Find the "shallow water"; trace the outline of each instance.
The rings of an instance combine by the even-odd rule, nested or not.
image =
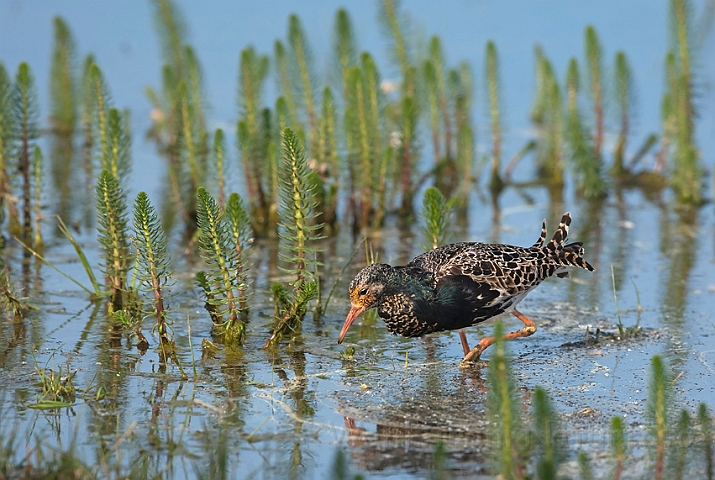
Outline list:
[[[488,473],[489,426],[485,417],[487,352],[477,368],[459,369],[462,350],[456,334],[438,334],[425,340],[391,336],[380,321],[358,320],[340,347],[335,342],[348,308],[347,283],[365,262],[361,249],[338,283],[324,319],[304,321],[303,335],[273,351],[262,350],[274,312],[266,280],[278,276],[268,243],[254,245],[253,294],[248,340],[242,351],[221,350],[214,358],[202,358],[201,340],[211,338],[211,322],[189,276],[193,267],[176,247],[177,274],[171,302],[174,336],[187,381],[173,364],[165,370],[159,363],[155,336],[143,355],[129,338],[112,334],[102,310],[89,302],[85,293],[46,265],[21,269],[19,246],[10,243],[5,253],[14,278],[29,289],[31,302],[40,308],[19,323],[0,322],[0,432],[17,427],[23,442],[66,448],[75,440],[79,457],[94,465],[101,451],[118,450],[122,472],[131,466],[181,479],[206,472],[216,450],[225,445],[233,478],[319,478],[328,473],[337,449],[345,450],[351,468],[373,477],[408,478],[429,476],[437,440],[445,442],[448,469],[457,477]],[[700,401],[715,409],[715,274],[715,222],[712,204],[695,211],[677,211],[667,196],[657,201],[637,191],[626,191],[597,205],[575,200],[569,191],[566,204],[552,204],[542,188],[507,189],[497,211],[475,191],[466,220],[455,225],[451,241],[472,240],[531,245],[538,236],[542,217],[552,231],[562,211],[573,212],[571,238],[585,242],[586,256],[597,272],[574,271],[570,280],[549,279],[521,303],[520,309],[538,323],[536,335],[509,344],[520,397],[527,409],[534,386],[545,386],[558,407],[568,447],[566,472],[575,476],[575,453],[587,450],[599,472],[608,468],[609,419],[616,414],[625,418],[633,454],[627,469],[633,477],[648,472],[646,403],[651,356],[661,353],[678,377],[675,386],[677,404],[693,412]],[[581,56],[581,35],[587,21],[596,25],[609,55],[624,47],[633,63],[639,90],[639,133],[657,130],[662,64],[667,37],[666,5],[614,3],[572,11],[564,2],[546,8],[511,4],[502,10],[487,2],[464,2],[453,12],[436,12],[430,1],[404,5],[429,33],[440,34],[452,62],[464,57],[481,66],[484,41],[493,37],[501,51],[508,128],[504,149],[518,150],[528,133],[528,113],[533,89],[532,46],[538,39],[561,72],[570,54]],[[145,3],[129,3],[121,13],[92,17],[93,5],[41,3],[33,10],[19,2],[0,3],[0,57],[10,70],[23,59],[35,67],[43,106],[51,40],[50,15],[61,12],[73,28],[81,50],[95,50],[119,106],[131,106],[135,133],[133,193],[141,189],[160,195],[163,164],[152,145],[140,139],[148,126],[149,107],[140,90],[147,84],[158,84],[159,57]],[[234,123],[235,67],[238,51],[250,42],[269,52],[273,39],[284,36],[287,14],[296,10],[310,30],[317,54],[324,56],[336,4],[326,2],[318,7],[271,2],[277,12],[269,16],[258,1],[246,15],[234,14],[242,29],[226,21],[232,14],[181,3],[206,71],[213,127]],[[74,386],[88,391],[69,408],[49,411],[30,409],[38,394],[36,364],[75,372]],[[389,223],[370,239],[381,261],[400,265],[421,251],[419,225],[408,233]],[[358,241],[345,232],[326,242],[324,285],[332,286]],[[47,256],[62,270],[84,283],[84,273],[72,249],[47,222]],[[359,28],[361,45],[377,54],[389,72],[373,6],[350,9]],[[713,94],[704,92],[698,130],[705,163],[712,169]],[[98,255],[93,230],[83,227],[78,235],[94,263]],[[78,191],[68,212],[71,222],[81,221],[85,199]],[[625,327],[641,327],[634,339],[618,340],[618,316]],[[493,329],[489,324],[468,331],[472,343]],[[56,207],[53,189],[47,188],[48,213]],[[712,65],[704,61],[702,79],[711,79]],[[528,162],[516,176],[530,178]],[[347,347],[356,348],[351,359],[344,355]],[[148,335],[153,322],[148,318],[143,332]],[[520,322],[507,316],[508,329]],[[485,118],[482,105],[474,118]]]

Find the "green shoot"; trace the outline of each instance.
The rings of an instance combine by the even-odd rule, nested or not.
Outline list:
[[[98,226],[98,241],[102,250],[101,256],[102,260],[101,269],[105,276],[110,293],[110,314],[117,310],[121,310],[123,306],[124,294],[127,290],[127,273],[130,267],[131,258],[129,251],[128,212],[123,192],[117,178],[105,169],[99,177],[96,187],[95,192]]]
[[[488,41],[486,48],[486,76],[487,88],[489,99],[489,112],[490,116],[492,137],[491,158],[491,170],[490,189],[495,196],[503,189],[503,182],[500,176],[501,146],[501,120],[499,94],[499,69],[497,51],[494,42]]]
[[[75,129],[77,119],[76,104],[76,45],[71,30],[62,17],[56,15],[53,20],[54,40],[50,80],[51,112],[50,119],[53,130],[60,135],[72,135]]]
[[[341,82],[341,90],[344,97],[347,97],[349,74],[350,70],[357,63],[357,46],[354,37],[353,27],[347,10],[343,9],[339,9],[336,13],[335,23],[333,36],[335,57],[334,62],[338,71],[337,75]]]
[[[248,292],[248,286],[247,271],[249,267],[248,262],[248,249],[252,240],[251,238],[252,234],[250,219],[241,197],[236,193],[232,193],[229,198],[225,208],[225,216],[230,227],[231,235],[231,245],[236,253],[236,269],[237,299],[240,307],[243,311],[247,309]]]
[[[307,116],[309,128],[309,138],[310,152],[315,152],[317,149],[318,129],[315,102],[313,73],[312,72],[312,53],[299,19],[297,15],[293,14],[289,18],[288,42],[291,48],[292,58],[296,65],[299,74],[300,82],[295,82],[295,85],[299,86]]]
[[[615,464],[613,475],[613,480],[620,480],[623,470],[626,451],[627,439],[622,418],[618,416],[614,416],[611,421],[611,448],[612,454]]]
[[[19,66],[15,79],[13,104],[14,110],[14,120],[17,130],[17,150],[19,154],[19,165],[22,178],[22,195],[23,205],[22,236],[26,242],[30,242],[32,238],[32,195],[31,191],[32,177],[32,169],[31,152],[35,141],[39,136],[39,114],[34,76],[28,64],[23,62]]]
[[[617,177],[622,176],[627,172],[624,165],[624,160],[630,125],[630,113],[633,96],[633,83],[631,69],[626,56],[624,52],[620,51],[616,53],[615,64],[615,82],[616,104],[618,110],[620,121],[620,126],[617,140],[614,152],[614,161],[612,169],[613,175]]]
[[[492,446],[495,471],[503,478],[507,479],[524,478],[525,474],[522,456],[525,452],[525,448],[520,413],[520,402],[516,401],[516,390],[509,360],[506,354],[502,322],[497,322],[493,334],[496,340],[494,353],[490,360],[487,381],[489,388],[487,402],[490,424],[492,428]]]
[[[648,413],[652,421],[652,428],[651,433],[655,441],[655,468],[654,479],[660,480],[664,477],[665,455],[667,438],[669,426],[668,404],[671,392],[669,378],[663,361],[660,356],[656,355],[651,359],[651,366],[650,387],[648,401]]]
[[[595,478],[592,469],[589,456],[586,452],[580,451],[578,457],[578,461],[580,473],[580,478],[583,480],[592,480]]]
[[[223,208],[225,204],[226,165],[224,160],[225,142],[223,131],[221,128],[215,130],[213,146],[213,161],[212,165],[216,173],[217,189],[217,200],[219,207]]]
[[[569,145],[574,172],[577,179],[578,192],[588,199],[596,199],[603,198],[607,193],[607,185],[602,177],[602,161],[590,139],[582,121],[577,100],[580,81],[577,61],[572,58],[569,64],[567,79],[568,97],[568,114],[566,139]]]
[[[34,229],[33,246],[36,251],[42,252],[44,249],[44,245],[40,221],[42,217],[41,210],[42,189],[43,155],[40,147],[36,145],[34,149],[33,158],[33,164],[32,168],[34,173],[34,198],[33,202],[34,206]]]
[[[534,391],[533,399],[534,421],[534,431],[538,456],[536,468],[538,478],[545,480],[556,478],[556,477],[563,454],[563,446],[560,441],[560,436],[557,413],[554,408],[552,402],[544,388],[538,387]]]
[[[295,276],[292,294],[281,284],[275,283],[271,286],[273,292],[276,311],[276,321],[271,336],[263,348],[277,344],[285,334],[299,332],[302,320],[307,310],[307,303],[319,296],[316,270],[320,263],[314,259],[317,252],[311,245],[321,237],[316,232],[322,225],[314,223],[316,216],[315,205],[312,201],[315,184],[309,181],[310,171],[302,148],[294,132],[287,127],[283,133],[283,161],[281,173],[280,207],[279,211],[280,223],[279,237],[280,235],[279,258],[288,266],[280,268],[285,272]]]
[[[165,305],[166,287],[171,278],[170,258],[167,251],[167,241],[154,208],[145,192],[140,192],[134,201],[133,218],[133,242],[137,251],[138,277],[141,283],[141,290],[151,295],[154,313],[157,320],[157,329],[162,345],[169,342],[166,323],[167,317]]]
[[[107,111],[107,135],[108,147],[106,153],[108,154],[100,159],[100,169],[109,171],[121,184],[125,184],[129,181],[129,177],[131,169],[131,138],[128,113],[121,114],[117,109],[112,108]]]
[[[602,46],[595,29],[592,25],[588,25],[585,31],[585,48],[586,60],[591,97],[593,104],[593,113],[595,125],[593,152],[596,159],[600,159],[604,138],[604,87],[602,79],[603,77]]]
[[[700,427],[703,453],[706,469],[706,478],[709,480],[713,480],[715,476],[713,460],[713,442],[711,418],[706,403],[701,403],[698,408],[698,420]]]
[[[670,460],[671,465],[672,477],[675,480],[682,480],[684,477],[684,473],[686,466],[686,461],[692,433],[691,419],[687,410],[682,409],[677,423],[675,427],[674,443]]]
[[[424,237],[427,243],[423,247],[429,249],[436,249],[444,243],[448,235],[451,206],[442,193],[436,187],[430,187],[425,191],[423,199],[423,205],[421,217],[424,224]]]
[[[15,126],[13,112],[13,86],[10,78],[3,64],[0,62],[0,222],[5,220],[6,216],[6,198],[10,195],[9,167],[12,154],[13,144],[12,145]]]
[[[215,324],[220,328],[219,333],[223,333],[225,340],[229,343],[240,345],[244,341],[245,331],[245,326],[240,318],[241,309],[236,291],[239,287],[235,273],[239,264],[237,253],[232,243],[231,227],[224,217],[215,200],[205,188],[199,187],[197,195],[197,215],[199,234],[198,240],[200,252],[208,268],[206,272],[200,275],[197,280],[207,294],[207,304],[212,305],[213,310],[212,318],[220,319],[221,323]],[[227,320],[223,320],[225,316],[229,316]]]

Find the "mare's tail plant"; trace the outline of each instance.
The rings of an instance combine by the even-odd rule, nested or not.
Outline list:
[[[0,62],[0,222],[4,222],[6,215],[6,201],[10,193],[9,171],[10,173],[10,160],[12,156],[13,148],[13,138],[15,127],[12,104],[13,102],[13,87],[12,82],[3,64]],[[7,207],[8,211],[13,204],[8,203]]]
[[[449,219],[451,211],[451,206],[442,193],[435,187],[430,187],[425,191],[423,199],[423,206],[421,214],[422,220],[424,224],[424,237],[426,241],[424,248],[429,249],[436,249],[444,243],[448,235],[449,225]]]
[[[131,265],[131,256],[129,250],[128,212],[124,195],[118,179],[107,170],[103,170],[98,180],[95,192],[98,227],[98,241],[100,245],[102,262],[101,269],[105,276],[110,299],[109,304],[109,313],[123,309],[127,291],[127,273]]]
[[[44,249],[44,245],[40,221],[42,217],[41,212],[42,185],[43,163],[44,158],[40,147],[36,145],[34,149],[33,156],[32,167],[34,175],[33,181],[34,187],[33,203],[34,207],[34,234],[32,242],[34,250],[41,253]]]
[[[633,99],[633,83],[631,69],[629,65],[628,60],[624,52],[620,51],[616,53],[615,62],[615,83],[616,105],[618,109],[619,117],[619,131],[614,153],[613,165],[611,171],[614,177],[622,177],[626,174],[625,159],[626,148],[631,121],[631,106]]]
[[[254,229],[261,234],[267,234],[268,230],[276,226],[268,224],[269,199],[265,191],[264,179],[268,176],[270,163],[265,162],[266,154],[263,140],[264,130],[260,112],[263,89],[268,70],[268,57],[257,54],[252,46],[242,50],[239,65],[238,93],[239,103],[239,121],[237,126],[238,142],[248,194],[248,198]]]
[[[655,464],[654,479],[659,480],[664,479],[665,458],[670,416],[668,411],[671,392],[670,379],[663,361],[659,355],[655,355],[651,361],[651,367],[650,384],[648,402],[648,413],[652,420],[651,434],[655,442]]]
[[[509,360],[506,354],[502,322],[497,322],[494,329],[495,345],[495,352],[490,360],[487,381],[489,388],[487,403],[489,422],[493,432],[491,445],[495,471],[503,478],[510,479],[523,479],[526,475],[524,461],[524,456],[527,448],[520,411],[521,402],[517,401],[517,397],[514,379]]]
[[[536,53],[537,71],[537,101],[531,116],[539,131],[539,140],[536,155],[536,164],[538,177],[556,192],[562,191],[564,183],[564,157],[563,146],[564,134],[563,95],[552,65],[541,49],[537,49]],[[577,90],[569,91],[573,96],[575,105]]]
[[[283,131],[283,161],[281,171],[280,200],[279,212],[280,224],[279,234],[280,238],[279,257],[287,266],[281,269],[286,273],[295,277],[290,292],[283,283],[274,282],[271,287],[274,294],[276,321],[271,335],[263,348],[278,344],[285,335],[299,332],[310,301],[319,297],[317,269],[320,264],[315,258],[317,251],[311,246],[321,236],[316,232],[323,226],[314,222],[317,216],[313,200],[314,186],[309,177],[311,172],[308,167],[304,152],[295,134],[289,127]]]
[[[135,199],[133,213],[133,235],[132,239],[137,251],[137,267],[138,277],[141,283],[140,289],[152,297],[153,313],[157,321],[156,326],[162,347],[170,343],[168,335],[166,306],[165,308],[166,287],[171,280],[172,271],[170,265],[170,259],[167,249],[167,241],[154,208],[145,192],[140,192]]]
[[[489,113],[491,125],[492,140],[491,155],[491,166],[490,189],[494,195],[498,195],[504,187],[500,174],[501,148],[501,119],[499,97],[499,69],[497,52],[494,42],[488,41],[486,48],[486,79],[489,102]]]
[[[614,461],[613,480],[620,480],[623,471],[626,452],[627,441],[622,417],[618,416],[614,416],[611,421],[611,450]]]
[[[698,422],[700,425],[700,436],[702,444],[702,452],[705,461],[706,477],[709,480],[713,480],[715,477],[713,458],[713,449],[712,422],[706,403],[700,403],[698,410]]]
[[[670,106],[675,126],[675,147],[672,177],[672,185],[678,198],[682,203],[699,204],[702,200],[702,167],[699,154],[694,141],[693,73],[691,68],[693,49],[691,36],[692,24],[692,4],[687,0],[670,0],[670,16],[672,36],[669,56],[672,56],[669,86]]]
[[[564,449],[558,423],[558,415],[548,394],[542,387],[536,387],[533,394],[533,409],[534,417],[533,429],[535,444],[538,456],[536,467],[537,478],[544,480],[556,479],[560,463],[563,457]]]
[[[19,154],[19,170],[21,174],[22,190],[21,198],[23,202],[21,236],[26,243],[31,243],[33,230],[32,221],[32,150],[35,142],[39,136],[39,111],[34,76],[28,64],[23,62],[19,66],[15,79],[13,104],[16,129],[16,147]]]
[[[212,166],[216,176],[216,182],[217,200],[218,204],[222,209],[225,205],[226,199],[225,187],[226,183],[225,143],[223,130],[219,128],[215,130],[213,145]]]
[[[231,226],[215,200],[204,187],[199,187],[197,195],[198,242],[201,255],[206,262],[207,270],[197,275],[197,283],[203,288],[206,295],[206,305],[219,334],[224,336],[226,343],[241,345],[245,336],[245,326],[241,316],[242,310],[240,292],[242,287],[235,272],[245,270],[234,245]]]
[[[236,192],[230,194],[224,210],[225,217],[230,227],[231,237],[231,247],[235,250],[237,263],[236,268],[237,300],[242,311],[247,311],[248,291],[248,281],[247,274],[249,266],[248,261],[248,249],[250,246],[252,233],[250,217],[242,199]]]
[[[578,99],[580,79],[578,65],[576,59],[572,58],[569,64],[567,76],[568,104],[568,111],[566,135],[566,139],[570,150],[570,154],[574,172],[577,179],[577,187],[580,194],[587,199],[594,199],[603,198],[607,193],[607,185],[602,176],[602,160],[591,141],[590,137],[583,124],[578,104]]]
[[[69,136],[74,133],[77,121],[76,82],[76,45],[71,30],[62,17],[57,16],[53,18],[54,42],[52,57],[50,81],[51,109],[50,120],[53,131],[59,135]]]
[[[585,29],[585,50],[589,84],[591,97],[593,108],[593,116],[595,124],[593,137],[594,139],[593,148],[593,152],[596,158],[600,160],[603,145],[605,129],[603,72],[602,47],[596,31],[594,27],[590,25]]]

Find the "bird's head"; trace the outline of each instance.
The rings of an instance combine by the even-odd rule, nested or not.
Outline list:
[[[342,343],[347,332],[352,324],[362,312],[374,307],[378,304],[387,282],[392,271],[392,267],[386,264],[373,264],[366,267],[359,272],[351,282],[349,286],[349,294],[351,302],[351,307],[338,338],[338,343]]]

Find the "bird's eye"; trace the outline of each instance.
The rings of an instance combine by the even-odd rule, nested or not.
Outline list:
[[[358,291],[358,295],[361,296],[363,296],[367,294],[368,293],[368,289],[366,286]]]

